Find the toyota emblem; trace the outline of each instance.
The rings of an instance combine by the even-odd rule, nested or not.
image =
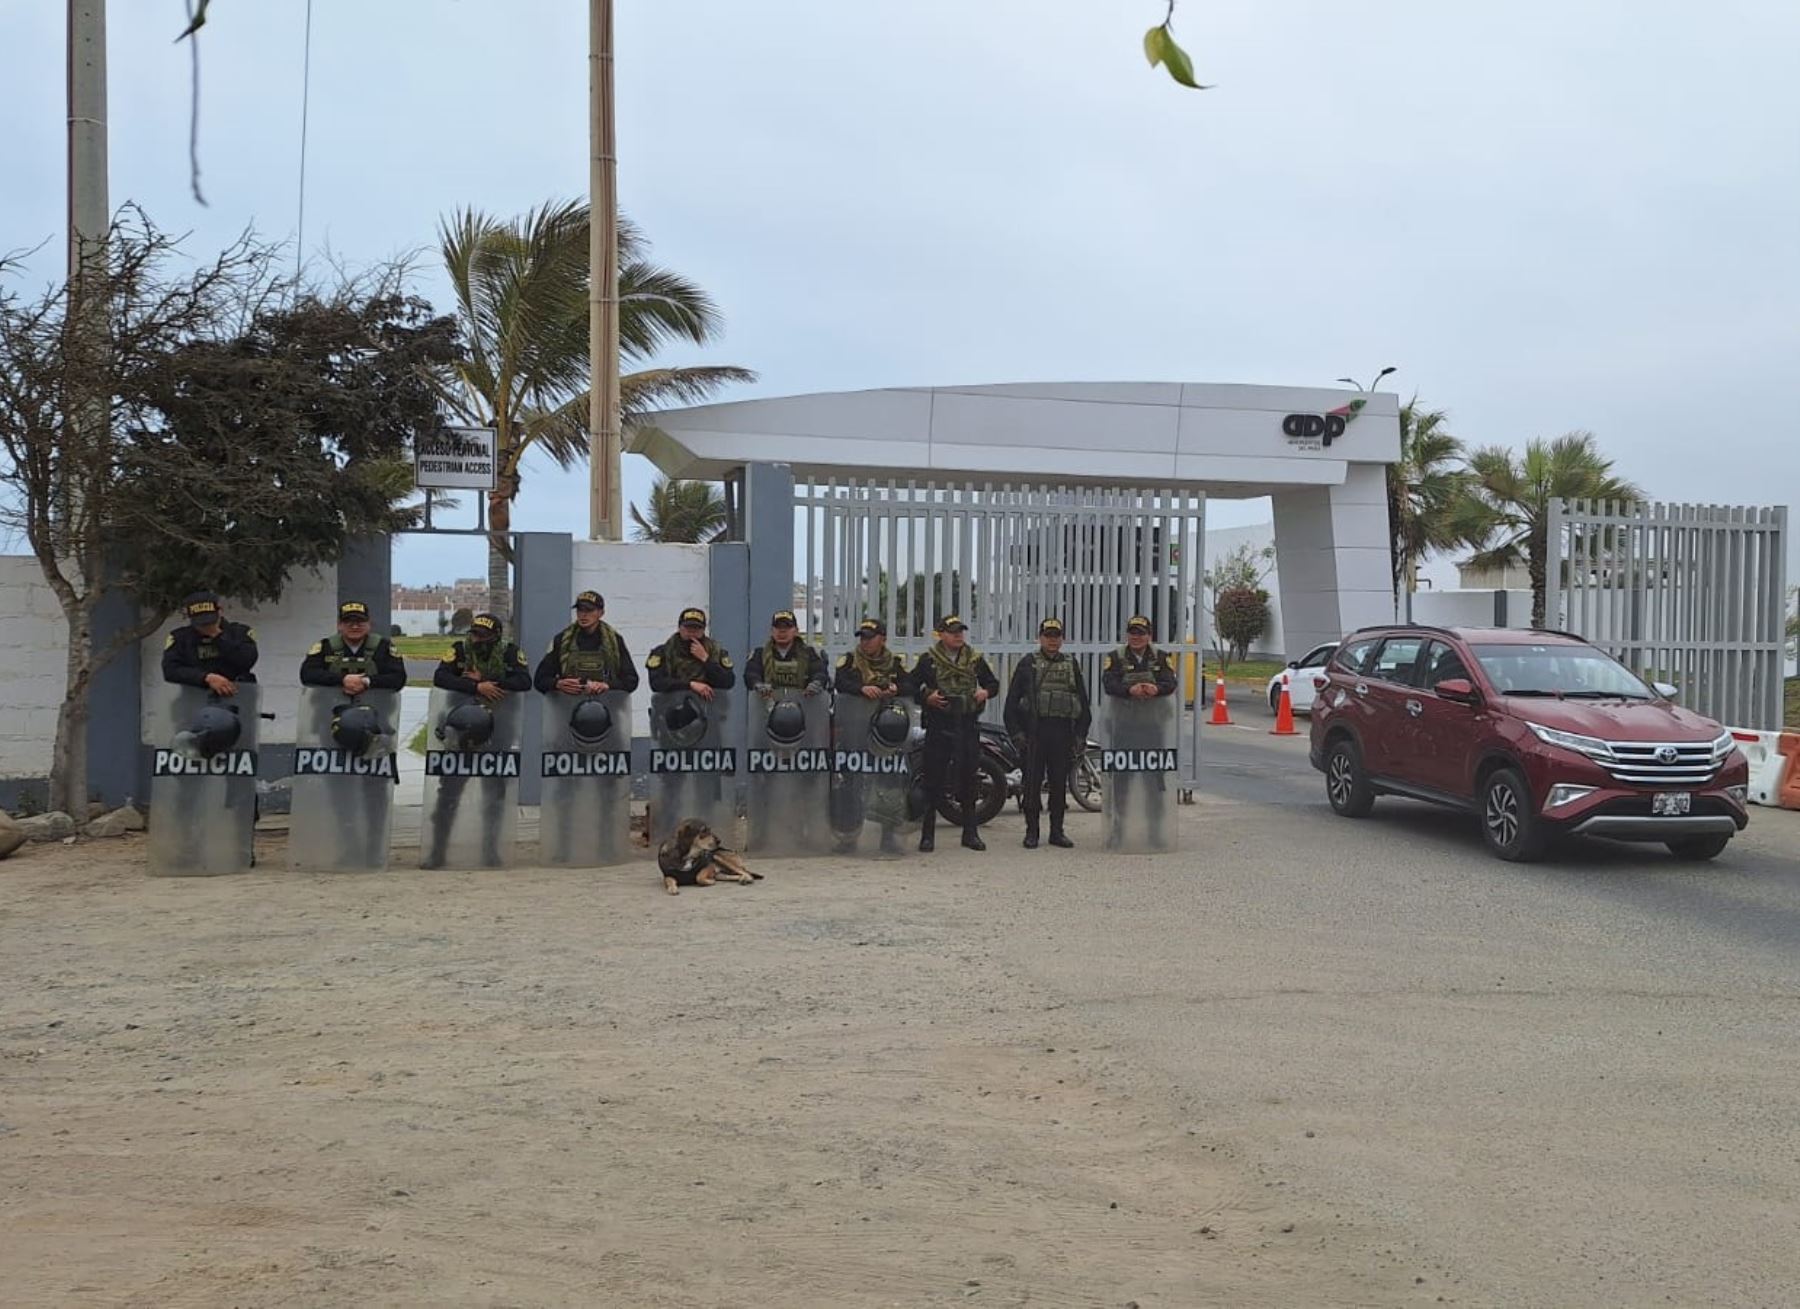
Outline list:
[[[1666,765],[1674,764],[1679,759],[1679,751],[1674,745],[1665,745],[1658,748],[1656,752],[1656,758],[1659,763]]]

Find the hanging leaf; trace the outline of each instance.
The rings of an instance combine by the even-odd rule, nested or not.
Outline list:
[[[1163,64],[1176,82],[1191,89],[1204,90],[1212,88],[1196,81],[1192,60],[1175,40],[1166,24],[1160,29],[1162,36],[1160,47]]]
[[[176,38],[176,42],[194,35],[206,21],[206,12],[212,0],[198,0],[197,8],[191,11],[189,24]]]
[[[1144,39],[1145,52],[1149,62],[1153,68],[1163,62],[1168,36],[1166,29],[1163,25],[1157,25],[1148,30]]]

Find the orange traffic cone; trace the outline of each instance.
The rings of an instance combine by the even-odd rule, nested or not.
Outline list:
[[[1226,685],[1224,676],[1220,675],[1217,680],[1213,703],[1212,715],[1209,721],[1209,725],[1232,725],[1226,702]]]
[[[1292,708],[1288,674],[1284,673],[1282,682],[1275,725],[1269,734],[1281,736],[1297,735]]]

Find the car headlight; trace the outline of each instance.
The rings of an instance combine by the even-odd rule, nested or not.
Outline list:
[[[1724,731],[1712,744],[1712,758],[1715,765],[1723,762],[1737,746],[1737,741],[1729,731]]]
[[[1538,738],[1547,744],[1569,750],[1600,762],[1614,762],[1614,756],[1608,744],[1596,738],[1549,728],[1529,721],[1527,725]]]

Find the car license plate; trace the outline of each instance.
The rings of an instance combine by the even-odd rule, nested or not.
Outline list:
[[[1690,814],[1692,793],[1662,793],[1652,796],[1652,813],[1656,816],[1673,816]]]

